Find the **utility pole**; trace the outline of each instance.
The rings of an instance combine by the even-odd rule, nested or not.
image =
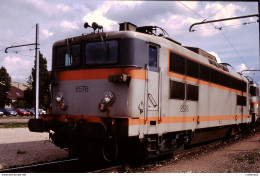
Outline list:
[[[36,69],[36,85],[35,100],[35,111],[36,119],[40,118],[39,117],[39,50],[38,45],[39,39],[38,35],[39,37],[39,32],[37,31],[39,31],[38,27],[39,29],[39,25],[37,22],[36,27],[36,36],[35,49],[35,53]]]
[[[36,119],[40,118],[39,117],[38,115],[39,101],[39,50],[38,46],[39,40],[39,25],[37,22],[36,27],[36,39],[35,43],[20,45],[13,46],[13,45],[9,47],[8,46],[5,50],[5,53],[8,53],[8,49],[13,48],[26,46],[35,45],[35,61],[36,67],[35,65],[36,69],[36,84],[35,88],[36,86],[35,95],[35,111]]]
[[[259,71],[260,69],[260,25],[259,20],[258,18],[259,30],[258,28],[259,32]],[[260,17],[260,3],[258,0],[258,14]]]

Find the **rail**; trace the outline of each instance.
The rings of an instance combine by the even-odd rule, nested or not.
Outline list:
[[[62,160],[56,161],[44,163],[36,164],[29,165],[16,167],[4,169],[0,170],[0,173],[6,173],[21,172],[25,170],[29,170],[40,167],[54,165],[59,164],[63,164],[65,163],[79,161],[79,159],[77,158],[73,159]]]

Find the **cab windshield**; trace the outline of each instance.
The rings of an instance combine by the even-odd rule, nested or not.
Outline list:
[[[85,46],[85,63],[89,65],[104,64],[110,64],[117,63],[118,59],[118,41],[114,40],[115,41],[106,41],[90,43],[86,43]]]
[[[259,91],[258,87],[250,86],[250,94],[253,96],[258,96],[259,95]]]

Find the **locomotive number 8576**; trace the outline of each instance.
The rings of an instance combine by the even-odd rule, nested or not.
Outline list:
[[[126,22],[119,25],[119,31],[104,32],[102,26],[94,22],[91,26],[86,23],[85,27],[94,29],[94,32],[58,41],[53,44],[52,70],[45,82],[50,84],[45,87],[50,88],[46,97],[53,98],[49,105],[49,112],[45,115],[41,115],[40,119],[30,119],[29,124],[29,130],[35,132],[49,132],[53,143],[61,148],[67,148],[71,157],[78,157],[91,160],[100,159],[112,161],[121,157],[146,156],[158,155],[171,152],[187,146],[228,136],[241,129],[247,128],[250,123],[258,121],[259,113],[258,107],[259,103],[258,86],[245,77],[229,69],[223,64],[217,62],[215,57],[199,48],[183,46],[178,42],[168,37],[166,31],[157,26],[146,26],[138,27],[131,23]]]

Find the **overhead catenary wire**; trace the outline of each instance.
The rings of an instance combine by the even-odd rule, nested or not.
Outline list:
[[[227,3],[225,6],[224,6],[215,12],[207,18],[203,21],[205,21],[211,17],[215,15],[227,6],[232,2]]]
[[[12,45],[16,45],[14,44],[18,43],[19,39],[20,40],[32,30],[36,25],[33,25],[30,29],[25,32],[17,41],[12,44]]]
[[[33,57],[35,56],[24,54],[21,53],[24,52],[29,52],[35,50],[34,48],[30,49],[26,49],[22,50],[11,51],[8,53],[13,54],[21,55],[26,56]],[[0,52],[6,53],[5,50],[6,49],[0,49]]]
[[[256,21],[254,22],[247,22],[236,24],[223,26],[217,27],[216,26],[212,27],[205,28],[201,28],[194,30],[192,30],[192,32],[206,30],[212,29],[217,30],[215,29],[220,30],[223,28],[233,27],[238,26],[244,26],[250,24],[255,24],[259,22]]]
[[[28,49],[24,49],[20,50],[22,49],[14,50],[13,52],[17,53],[22,52],[29,52],[35,50],[35,48],[30,48]],[[11,52],[13,51],[10,52],[8,53],[12,53]]]
[[[231,42],[223,32],[221,29],[221,34],[223,35],[225,39],[229,44],[231,47],[239,57],[243,63],[244,63],[246,67],[248,67],[245,62],[244,60],[235,48]],[[202,17],[204,21],[208,20],[206,19],[199,14],[195,11],[190,8],[184,4],[182,2],[178,1],[180,3],[190,10],[194,13],[201,17],[201,19]],[[217,28],[214,24],[210,23],[210,24],[216,28]],[[219,12],[220,10],[216,11]],[[225,8],[227,6],[226,4]],[[223,8],[220,9],[222,10]],[[215,12],[214,14],[216,14]]]
[[[229,44],[233,49],[239,57],[243,63],[244,63],[247,68],[249,68],[244,60],[236,49],[231,42],[227,37],[223,31],[221,31],[221,33],[228,42]]]
[[[24,52],[28,52],[36,49],[27,49],[29,50],[25,50],[13,51],[9,52],[9,54],[14,54],[26,56],[32,57],[36,57],[31,55],[21,54]],[[2,52],[6,54],[5,50],[0,49],[0,52]]]
[[[12,46],[8,48],[13,48],[14,45],[25,36],[35,27],[37,26],[35,25],[33,25],[30,29],[25,32],[18,40],[11,45]],[[27,56],[30,57],[34,57],[29,55],[24,54],[20,54],[20,52],[27,51],[31,51],[36,49],[23,49],[25,50],[13,51],[12,51],[8,53],[13,53],[18,54],[19,52],[19,55]],[[0,52],[5,52],[5,54],[7,49],[4,50],[0,50]],[[3,42],[0,43],[5,44]]]
[[[13,53],[15,54],[28,57],[34,57],[36,56],[29,55],[18,53]]]
[[[0,40],[1,46],[0,44],[1,47],[5,47],[7,44],[1,41]]]
[[[195,11],[180,1],[177,1],[187,8],[199,16],[205,20],[207,20]]]

